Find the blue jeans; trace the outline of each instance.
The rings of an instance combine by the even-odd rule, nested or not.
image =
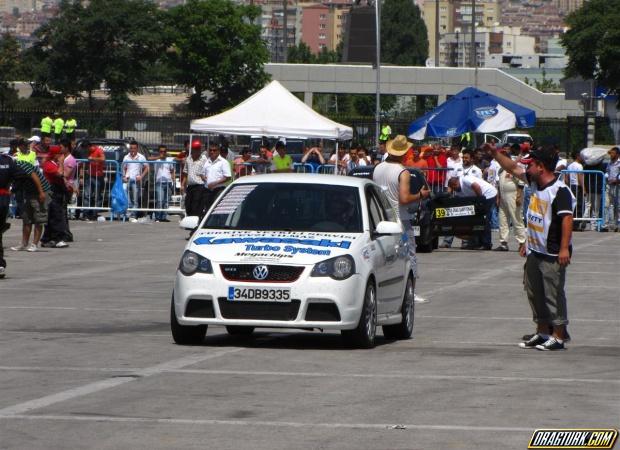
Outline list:
[[[490,213],[491,217],[490,219],[491,229],[499,229],[499,221],[498,208],[496,204],[494,204],[491,209]]]
[[[85,197],[87,198],[88,204],[83,206],[98,208],[101,208],[103,205],[103,192],[105,188],[105,182],[104,177],[91,176],[90,181],[86,187]],[[96,218],[98,211],[95,209],[84,210],[85,216],[92,218]]]
[[[170,197],[172,189],[172,181],[157,181],[156,184],[155,198],[156,202],[156,209],[160,209],[167,210]],[[155,220],[165,220],[167,217],[167,213],[164,211],[155,211]]]
[[[127,184],[128,204],[128,209],[135,208],[141,208],[142,186],[142,182],[134,179],[130,179]],[[133,211],[129,213],[131,217],[141,216],[142,214],[137,211]]]

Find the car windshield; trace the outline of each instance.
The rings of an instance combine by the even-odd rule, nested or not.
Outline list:
[[[338,232],[362,232],[362,216],[360,207],[359,192],[356,187],[297,183],[261,183],[259,184],[242,184],[232,187],[218,202],[203,225],[204,228],[244,230],[268,230]]]

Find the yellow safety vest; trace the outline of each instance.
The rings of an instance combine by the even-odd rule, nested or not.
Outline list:
[[[75,129],[76,127],[77,129],[77,123],[75,119],[71,118],[72,119],[68,119],[65,123],[65,132],[68,133],[73,133]]]
[[[391,127],[388,125],[386,125],[381,128],[381,133],[379,139],[384,141],[389,139],[391,134]]]
[[[36,152],[30,150],[28,154],[25,154],[20,151],[19,150],[16,154],[16,159],[19,161],[25,162],[29,164],[34,166],[35,165],[36,157]]]
[[[53,121],[54,129],[55,134],[61,134],[63,130],[64,126],[64,120],[61,118],[58,118]]]
[[[41,132],[46,133],[51,133],[51,129],[54,122],[52,118],[48,116],[45,116],[41,121]]]

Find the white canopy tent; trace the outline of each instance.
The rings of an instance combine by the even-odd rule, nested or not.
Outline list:
[[[235,107],[217,115],[192,121],[190,127],[192,132],[214,133],[291,138],[319,138],[339,140],[351,140],[353,135],[352,128],[333,121],[319,114],[296,97],[278,82],[274,80],[262,89],[251,96]]]

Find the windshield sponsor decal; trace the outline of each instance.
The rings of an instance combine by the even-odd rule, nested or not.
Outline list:
[[[240,185],[232,188],[220,202],[216,206],[211,214],[229,214],[234,213],[237,208],[245,199],[258,185]]]
[[[340,248],[349,249],[352,241],[344,240],[337,241],[325,238],[317,239],[290,238],[280,237],[239,237],[217,238],[214,236],[203,236],[194,240],[194,244],[199,245],[211,245],[234,244],[292,244],[285,247],[291,247],[291,252],[293,252],[293,245],[304,245],[316,247],[336,248]],[[253,250],[250,246],[246,246],[246,251]],[[261,248],[260,250],[267,251],[272,251]],[[255,250],[259,250],[257,247]]]

